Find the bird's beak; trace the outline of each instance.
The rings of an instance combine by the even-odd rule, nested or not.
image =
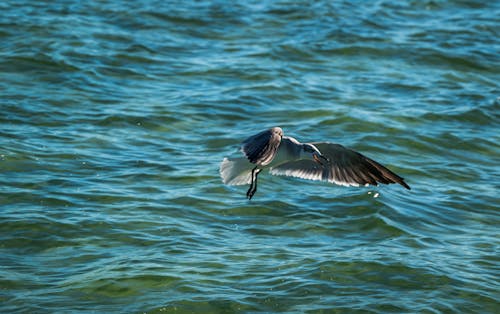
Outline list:
[[[314,161],[323,166],[324,164],[324,162],[328,162],[328,159],[322,155],[318,154],[313,154],[313,157]]]

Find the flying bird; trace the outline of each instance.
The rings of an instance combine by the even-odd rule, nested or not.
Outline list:
[[[283,131],[280,127],[274,127],[251,136],[242,142],[241,151],[244,157],[230,159],[224,158],[220,166],[220,174],[224,184],[233,185],[251,184],[246,195],[249,201],[257,190],[257,179],[260,172],[267,168],[272,175],[280,175],[296,177],[304,179],[325,181],[345,186],[361,186],[397,183],[409,190],[410,186],[399,176],[381,164],[355,151],[338,144],[326,142],[301,143],[292,137],[284,136]]]

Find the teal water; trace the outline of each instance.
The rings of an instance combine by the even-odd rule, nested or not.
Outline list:
[[[0,6],[0,313],[245,313],[268,312],[309,313],[498,313],[500,306],[499,209],[500,167],[500,4],[495,1],[237,1],[230,3],[223,1],[4,1]],[[383,163],[405,178],[412,190],[391,186],[353,188],[260,174],[259,190],[250,203],[245,198],[246,186],[232,187],[222,185],[217,169],[223,157],[234,154],[243,138],[272,126],[281,126],[287,134],[303,141],[325,140],[342,143]]]

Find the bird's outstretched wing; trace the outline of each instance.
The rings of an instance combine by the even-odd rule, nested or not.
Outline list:
[[[349,186],[371,185],[397,183],[410,190],[409,186],[402,178],[379,163],[355,151],[338,144],[323,142],[319,143],[313,143],[329,161],[321,165],[311,160],[302,160],[287,162],[271,169],[270,173],[274,175],[281,175],[297,177],[305,179],[326,181],[340,185]]]
[[[241,150],[251,163],[259,165],[267,165],[273,160],[275,156],[282,139],[283,133],[282,129],[278,127],[275,127],[259,133],[248,138],[242,143]]]

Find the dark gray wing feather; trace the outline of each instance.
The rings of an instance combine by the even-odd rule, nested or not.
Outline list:
[[[241,151],[243,152],[250,162],[259,165],[267,165],[273,160],[275,156],[282,139],[283,133],[282,129],[278,127],[275,127],[259,133],[248,138],[242,143]]]
[[[312,143],[324,156],[328,158],[328,162],[324,163],[322,166],[312,160],[302,160],[287,162],[271,169],[271,173],[275,175],[284,175],[298,177],[306,179],[327,181],[335,184],[350,186],[371,185],[398,183],[407,189],[411,189],[401,176],[399,176],[381,164],[355,151],[338,144],[321,142],[323,143]]]

